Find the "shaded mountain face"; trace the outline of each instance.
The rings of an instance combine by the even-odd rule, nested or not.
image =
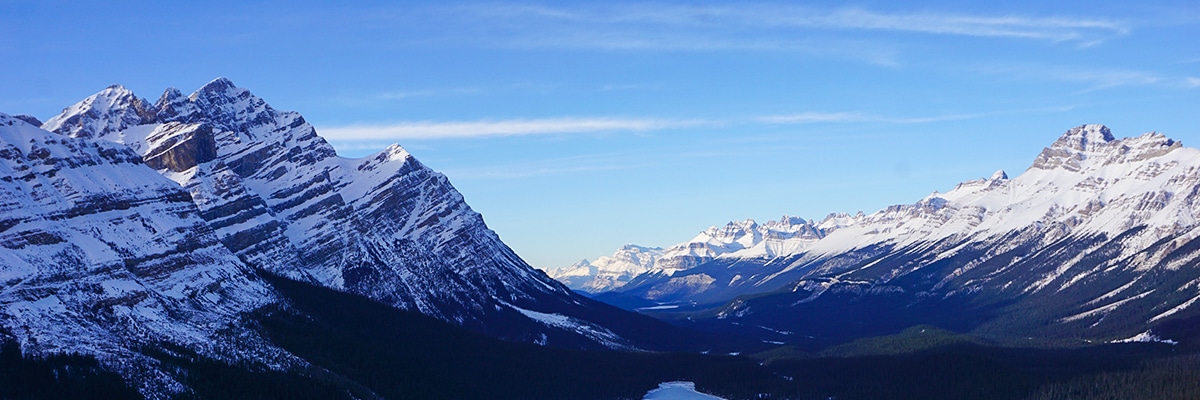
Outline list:
[[[24,352],[35,354],[71,353],[92,355],[148,390],[180,390],[177,379],[156,369],[157,361],[142,352],[168,342],[177,349],[207,354],[216,358],[265,367],[295,365],[297,360],[274,348],[245,324],[244,314],[276,300],[272,290],[218,240],[198,211],[187,192],[144,165],[140,156],[124,146],[107,142],[72,138],[44,131],[21,120],[0,113],[0,283],[0,332],[6,340],[17,340]]]
[[[1085,125],[1071,129],[1040,153],[1027,171],[1011,180],[1002,170],[988,178],[965,182],[946,193],[934,193],[914,204],[892,206],[871,214],[835,214],[811,225],[811,234],[773,240],[741,235],[746,243],[702,237],[674,248],[741,247],[669,274],[652,272],[633,278],[629,284],[597,298],[620,304],[706,304],[717,309],[716,319],[812,336],[859,336],[894,332],[916,323],[932,323],[1004,338],[1035,336],[1065,340],[1115,340],[1135,336],[1171,319],[1197,313],[1192,306],[1200,297],[1200,223],[1200,152],[1157,133],[1117,140],[1105,126]],[[742,225],[731,223],[723,231],[747,231]]]

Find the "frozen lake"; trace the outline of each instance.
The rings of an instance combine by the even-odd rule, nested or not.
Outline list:
[[[726,400],[722,398],[702,393],[695,390],[695,386],[694,382],[677,381],[661,383],[659,387],[648,392],[643,398],[643,400]]]

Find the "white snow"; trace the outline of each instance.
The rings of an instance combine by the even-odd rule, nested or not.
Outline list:
[[[1200,295],[1198,295],[1177,306],[1170,309],[1152,318],[1149,322],[1153,322],[1158,320],[1172,315],[1180,311],[1189,307],[1199,300],[1200,300]]]
[[[167,374],[154,375],[155,362],[138,351],[149,343],[169,342],[221,360],[269,360],[280,351],[239,322],[242,315],[275,300],[271,291],[234,255],[218,243],[191,202],[163,200],[180,198],[183,189],[142,164],[133,162],[138,156],[122,145],[99,140],[72,138],[24,124],[6,124],[6,115],[0,114],[0,147],[21,152],[14,157],[0,158],[0,171],[22,171],[31,178],[0,183],[0,220],[20,221],[0,234],[0,275],[6,283],[0,290],[0,324],[9,327],[24,351],[34,354],[65,352],[93,355],[107,366],[125,374],[153,395],[180,385]],[[56,239],[28,242],[21,236],[34,232]],[[225,339],[229,334],[242,335],[236,343]],[[173,262],[174,257],[188,257],[188,263]],[[190,247],[186,254],[176,253]]]
[[[1069,322],[1097,315],[1107,314],[1119,307],[1131,301],[1142,298],[1154,292],[1157,289],[1152,289],[1146,292],[1114,302],[1110,304],[1070,316],[1066,317],[1061,320],[1064,322]]]
[[[546,313],[525,309],[497,299],[502,304],[521,313],[528,318],[541,323],[547,326],[578,333],[614,349],[631,349],[619,336],[607,329],[576,318],[554,313]]]
[[[546,269],[547,274],[552,278],[560,281],[573,289],[596,293],[618,288],[629,282],[633,277],[647,272],[654,268],[656,262],[664,253],[664,249],[627,244],[609,256],[600,256],[593,261],[583,260],[570,266],[557,269]]]
[[[1177,341],[1161,338],[1154,334],[1149,330],[1129,338],[1111,341],[1113,343],[1141,343],[1156,342],[1174,345],[1178,343]]]

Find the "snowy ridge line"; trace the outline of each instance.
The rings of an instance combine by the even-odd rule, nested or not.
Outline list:
[[[832,214],[817,222],[789,216],[762,224],[750,220],[730,222],[723,227],[712,227],[686,242],[669,247],[646,268],[644,273],[670,274],[719,258],[778,258],[802,255],[826,256],[839,254],[880,243],[902,246],[920,243],[934,243],[954,236],[999,235],[1028,226],[1061,223],[1073,225],[1079,233],[1118,233],[1139,223],[1187,228],[1197,225],[1195,215],[1190,209],[1160,210],[1139,218],[1135,211],[1165,202],[1172,207],[1185,207],[1169,195],[1172,186],[1185,179],[1195,180],[1200,150],[1182,147],[1179,143],[1154,132],[1137,137],[1118,140],[1102,125],[1084,125],[1071,130],[1043,152],[1025,174],[1012,179],[1003,171],[996,171],[991,177],[962,182],[946,193],[935,192],[915,204],[891,206],[871,214]],[[573,267],[558,270],[556,277],[574,277],[573,282],[585,274]],[[1105,203],[1125,207],[1104,207]],[[1118,215],[1136,218],[1112,218]]]
[[[914,203],[890,206],[873,213],[832,214],[817,222],[790,216],[760,224],[750,219],[710,228],[689,241],[667,248],[643,273],[597,297],[627,304],[685,305],[714,305],[718,319],[753,320],[814,304],[824,298],[907,298],[936,308],[966,301],[1003,312],[1027,313],[1027,327],[1061,335],[1069,330],[1050,328],[1064,325],[1079,327],[1078,335],[1106,341],[1143,331],[1168,319],[1195,316],[1197,273],[1193,267],[1200,259],[1200,152],[1156,132],[1119,140],[1103,125],[1081,125],[1067,131],[1035,157],[1030,167],[1015,178],[1000,170],[988,177],[962,182],[946,193],[934,192]],[[564,281],[574,287],[595,277],[579,270]],[[1022,334],[1006,325],[991,326],[983,322],[993,334]]]

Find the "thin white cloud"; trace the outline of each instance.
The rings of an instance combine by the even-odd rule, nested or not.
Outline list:
[[[605,84],[600,87],[598,91],[607,92],[618,91],[637,90],[656,89],[659,87],[656,85],[644,84]]]
[[[918,117],[894,117],[852,112],[823,113],[819,112],[804,112],[792,114],[764,116],[751,119],[759,123],[783,125],[794,124],[833,123],[853,123],[872,122],[892,124],[917,124],[964,120],[982,118],[1000,115],[1028,114],[1033,113],[1054,113],[1068,111],[1074,107],[1068,107],[1036,108],[1009,110],[981,113],[948,114]]]
[[[565,8],[539,6],[486,4],[454,8],[455,12],[476,17],[506,27],[511,43],[529,46],[590,47],[609,49],[653,49],[714,50],[737,49],[762,50],[794,48],[798,31],[882,31],[978,37],[1012,38],[1058,42],[1076,42],[1081,46],[1096,45],[1110,38],[1129,34],[1132,29],[1128,23],[1110,19],[1073,16],[987,15],[933,12],[879,12],[861,8],[820,8],[803,6],[760,4],[740,4],[731,7],[670,5],[665,4],[617,5]]]
[[[957,114],[923,117],[892,117],[855,113],[826,113],[804,112],[803,113],[757,117],[756,121],[769,124],[801,124],[824,123],[845,123],[876,122],[900,124],[912,124],[937,122],[978,118],[987,116],[992,114]]]
[[[652,131],[709,125],[712,121],[698,120],[617,118],[600,117],[596,118],[583,118],[565,117],[561,118],[529,119],[518,119],[491,121],[454,121],[446,122],[426,121],[402,122],[391,124],[359,125],[319,128],[319,133],[330,140],[347,141],[421,139],[438,139],[555,134],[613,132],[639,132]]]
[[[1130,30],[1125,24],[1104,19],[1015,16],[987,16],[941,13],[897,13],[893,14],[879,13],[863,9],[840,9],[829,12],[784,12],[765,14],[754,18],[785,26],[898,31],[936,34],[987,37],[1006,37],[1055,41],[1084,40],[1097,36],[1129,34]]]
[[[1184,86],[1190,89],[1200,87],[1200,78],[1194,77],[1187,77],[1184,81]]]
[[[379,93],[375,97],[381,100],[401,100],[410,98],[449,95],[458,95],[479,93],[484,91],[484,89],[478,88],[450,88],[448,89],[430,89],[408,90],[402,90]]]
[[[988,113],[939,115],[919,117],[895,117],[875,115],[857,112],[802,112],[791,114],[770,115],[745,118],[697,119],[588,117],[576,117],[467,121],[408,121],[389,124],[364,124],[341,126],[319,127],[317,132],[328,140],[350,146],[376,146],[380,143],[391,141],[496,137],[556,134],[623,132],[643,132],[754,124],[781,125],[828,123],[860,123],[869,122],[899,124],[915,124],[970,119],[1007,114],[1058,112],[1064,111],[1068,108],[1012,110]]]
[[[415,90],[413,91],[396,91],[381,93],[375,97],[384,100],[398,100],[416,97],[432,96],[438,93],[432,90]]]
[[[805,112],[793,114],[766,116],[755,118],[756,121],[769,124],[799,124],[818,123],[841,122],[860,122],[870,120],[874,120],[877,118],[858,113],[841,112],[835,113]]]
[[[1132,71],[1111,70],[1107,71],[1078,71],[1068,72],[1058,77],[1058,79],[1063,80],[1082,82],[1093,84],[1089,89],[1096,90],[1122,86],[1142,86],[1154,84],[1161,82],[1163,78],[1151,73],[1140,71]]]
[[[475,168],[448,169],[442,172],[456,179],[515,179],[539,176],[546,176],[606,171],[627,170],[645,167],[651,164],[635,164],[625,162],[600,165],[556,166],[551,165],[541,166],[514,166],[506,165]]]
[[[1113,69],[1095,69],[1064,66],[1028,65],[1011,65],[1009,66],[989,66],[978,68],[983,72],[1010,76],[1020,79],[1024,79],[1078,83],[1086,85],[1085,91],[1092,91],[1125,86],[1146,86],[1165,83],[1167,79],[1155,73],[1135,70]]]
[[[542,176],[585,173],[592,172],[637,169],[657,165],[661,161],[661,157],[649,157],[631,152],[585,154],[566,157],[536,160],[524,162],[463,168],[446,169],[443,173],[456,179],[512,179]]]
[[[661,31],[645,32],[640,31],[610,32],[571,29],[564,32],[549,34],[537,34],[521,35],[502,40],[501,46],[528,49],[592,49],[622,51],[675,51],[698,52],[745,51],[798,53],[816,57],[837,58],[861,61],[884,66],[897,66],[900,52],[895,46],[846,38],[823,38],[819,40],[803,38],[799,34],[777,35],[755,35],[749,36],[727,35],[711,32],[665,32]]]

